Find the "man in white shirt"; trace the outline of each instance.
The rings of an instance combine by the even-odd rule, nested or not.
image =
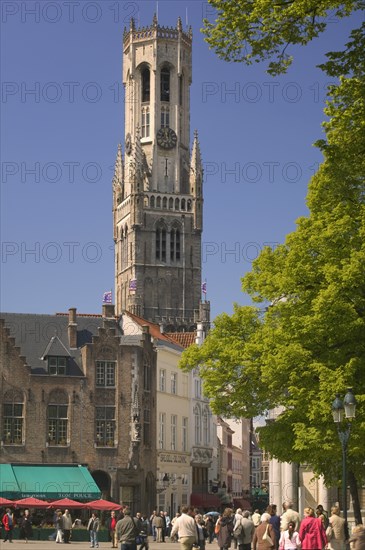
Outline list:
[[[295,524],[295,531],[299,531],[300,522],[300,518],[299,513],[294,510],[293,508],[293,504],[291,501],[287,501],[283,503],[283,505],[284,513],[282,514],[281,519],[280,529],[281,531],[285,531],[288,529],[288,525],[290,521],[294,522]]]
[[[177,533],[178,533],[181,550],[192,550],[193,546],[198,543],[198,534],[195,519],[194,508],[192,507],[183,506],[181,510],[181,516],[176,519],[173,526],[171,533],[171,538],[172,540]]]

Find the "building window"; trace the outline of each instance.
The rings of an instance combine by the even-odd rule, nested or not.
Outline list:
[[[164,450],[165,446],[165,431],[166,417],[165,413],[159,413],[159,448]]]
[[[68,406],[66,405],[62,405],[50,404],[48,407],[48,445],[56,445],[63,446],[67,445]]]
[[[149,107],[143,107],[142,110],[142,115],[141,132],[141,136],[142,138],[147,137],[149,137],[150,133],[150,112]]]
[[[201,380],[200,378],[196,378],[194,381],[195,393],[195,398],[201,399]]]
[[[210,433],[209,416],[209,412],[206,408],[203,413],[203,429],[204,441],[204,445],[208,446],[210,443]]]
[[[195,435],[195,444],[200,445],[201,441],[201,411],[199,406],[196,406],[194,409]]]
[[[150,420],[150,409],[146,408],[144,410],[143,437],[143,442],[146,446],[150,446],[151,442]]]
[[[170,122],[169,117],[170,113],[169,112],[169,108],[167,107],[162,107],[161,112],[161,128],[165,128],[163,127],[169,128],[170,124],[168,123]]]
[[[115,407],[109,406],[102,407],[96,407],[95,413],[96,417],[96,445],[106,447],[114,447],[115,431]]]
[[[171,232],[170,239],[170,258],[172,262],[181,260],[180,259],[180,232],[177,228],[173,228]]]
[[[120,244],[121,248],[120,253],[121,264],[120,265],[120,269],[123,270],[128,266],[128,229],[127,225],[123,231],[123,229],[121,230],[120,239]]]
[[[165,228],[159,227],[156,231],[156,259],[162,261],[162,262],[166,262],[166,232]]]
[[[22,444],[23,436],[23,403],[4,403],[3,408],[3,438],[4,444]]]
[[[177,394],[177,373],[171,373],[171,394]]]
[[[169,69],[165,68],[164,67],[161,71],[161,95],[160,97],[161,101],[168,102],[170,101],[170,73]]]
[[[164,369],[160,369],[160,375],[159,379],[160,383],[159,384],[159,388],[161,392],[165,392],[166,390],[166,370]]]
[[[66,373],[66,357],[58,356],[48,356],[48,373],[51,375],[65,375]]]
[[[182,422],[182,450],[183,452],[187,452],[188,448],[188,419],[187,417],[183,417]]]
[[[96,361],[96,387],[115,387],[115,362],[105,361]]]
[[[149,102],[150,100],[150,71],[148,68],[144,68],[142,72],[142,102]]]
[[[177,415],[171,415],[171,450],[177,450]]]

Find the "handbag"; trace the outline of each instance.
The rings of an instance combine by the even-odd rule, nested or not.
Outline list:
[[[333,529],[331,524],[330,523],[326,529],[326,536],[328,543],[330,540],[333,536]]]
[[[267,524],[265,532],[262,537],[262,540],[266,541],[270,546],[274,546],[274,544],[269,534],[268,535],[269,524]]]

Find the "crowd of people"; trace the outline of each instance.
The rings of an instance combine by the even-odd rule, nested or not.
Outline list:
[[[229,550],[232,546],[236,550],[365,550],[365,530],[362,525],[355,526],[350,536],[345,520],[341,517],[339,506],[333,506],[329,515],[320,504],[316,509],[305,507],[302,519],[291,502],[284,502],[281,515],[278,514],[277,505],[271,504],[262,515],[257,509],[252,514],[247,510],[226,508],[222,513],[212,512],[204,514],[194,507],[184,506],[172,519],[165,511],[153,511],[149,517],[138,512],[133,516],[129,508],[125,507],[119,512],[111,511],[103,522],[109,533],[112,549],[120,546],[121,550],[149,550],[149,536],[157,543],[179,542],[181,550],[206,550],[206,544],[212,544],[215,538],[220,550]],[[70,543],[72,529],[80,523],[80,519],[73,520],[68,509],[63,512],[56,509],[53,522],[55,529],[53,539],[57,543]],[[94,511],[85,525],[89,534],[90,548],[99,548],[99,531],[102,521]],[[3,542],[12,542],[13,529],[16,522],[13,513],[9,507],[1,518],[4,536]],[[28,510],[25,510],[19,520],[20,536],[27,542],[32,536],[32,521]]]

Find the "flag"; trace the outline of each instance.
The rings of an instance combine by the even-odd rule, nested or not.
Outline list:
[[[131,279],[129,285],[129,290],[132,291],[136,291],[137,289],[137,279]]]
[[[206,281],[204,281],[201,286],[201,290],[203,294],[206,294],[207,292],[207,285]]]
[[[104,292],[103,297],[103,303],[111,304],[112,302],[112,291],[107,291],[109,292]]]

